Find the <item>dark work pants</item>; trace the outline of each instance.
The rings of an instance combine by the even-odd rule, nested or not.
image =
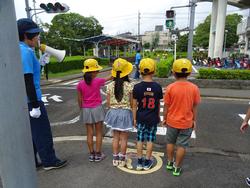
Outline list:
[[[37,163],[36,153],[37,154],[38,153],[40,158],[43,165],[44,166],[49,166],[55,164],[58,160],[55,154],[53,143],[52,134],[50,124],[45,107],[43,102],[41,100],[39,103],[41,112],[41,116],[38,118],[34,118],[30,117],[31,130],[33,143],[34,150],[35,154],[35,159]],[[31,104],[28,104],[29,110],[30,112],[32,109]]]
[[[135,65],[136,68],[134,76],[134,79],[139,79],[140,78],[139,65]]]

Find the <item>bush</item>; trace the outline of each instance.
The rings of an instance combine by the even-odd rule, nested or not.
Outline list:
[[[88,58],[92,58],[96,59],[99,63],[101,65],[109,65],[109,59],[107,58],[102,58],[90,57],[76,56],[72,56],[70,57],[66,57],[63,62],[60,63],[55,60],[57,59],[51,58],[50,64],[48,65],[49,69],[48,67],[49,72],[53,73],[64,72],[71,70],[80,69],[84,68],[83,67],[83,62]]]
[[[243,80],[250,80],[250,70],[224,70],[206,69],[199,69],[199,74],[197,78],[202,79],[226,79]]]
[[[173,56],[171,56],[166,59],[161,59],[157,64],[157,68],[156,73],[157,77],[167,77],[169,76],[171,72],[172,66],[174,60]]]

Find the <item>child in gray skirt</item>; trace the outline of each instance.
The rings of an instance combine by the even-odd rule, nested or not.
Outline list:
[[[101,87],[104,86],[105,82],[111,79],[113,77],[105,78],[96,78],[98,73],[102,68],[95,59],[87,59],[84,63],[84,69],[82,70],[84,74],[84,80],[81,80],[77,86],[78,98],[78,103],[81,110],[80,118],[82,123],[86,125],[87,131],[87,142],[90,154],[89,157],[89,161],[95,161],[97,162],[103,160],[105,156],[101,151],[102,141],[102,127],[105,114],[102,105],[102,100],[100,90]],[[96,133],[96,150],[94,150],[93,136],[94,134],[94,126]]]
[[[124,167],[126,164],[126,155],[128,135],[128,131],[133,130],[133,120],[131,108],[132,92],[132,85],[129,81],[128,75],[132,72],[133,67],[131,63],[121,58],[117,58],[114,62],[112,69],[112,76],[114,77],[114,81],[110,83],[107,87],[107,104],[109,108],[104,121],[107,125],[109,127],[113,130],[113,141],[112,145],[113,149],[113,166],[117,166]],[[121,150],[119,154],[119,142]]]

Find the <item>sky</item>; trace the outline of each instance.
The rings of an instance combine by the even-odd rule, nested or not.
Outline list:
[[[94,16],[104,28],[103,31],[104,34],[114,35],[123,33],[128,31],[134,34],[138,34],[138,12],[140,12],[140,34],[142,34],[146,31],[152,31],[155,29],[155,25],[165,25],[165,12],[173,6],[177,6],[188,5],[189,0],[155,0],[151,1],[141,0],[128,0],[124,1],[112,0],[90,0],[86,1],[74,0],[29,0],[29,5],[32,9],[35,1],[36,8],[39,8],[40,3],[46,3],[50,2],[53,3],[58,2],[67,4],[70,8],[70,12],[74,13],[78,13],[85,17]],[[196,7],[195,22],[195,26],[203,22],[207,15],[211,14],[212,8],[212,2],[204,2],[202,3],[198,3]],[[176,26],[180,29],[187,27],[189,24],[189,8],[179,8],[175,9],[176,13]],[[15,4],[16,14],[17,19],[27,17],[25,9],[25,0],[14,0]],[[49,23],[53,18],[57,14],[40,13],[42,14],[37,14],[38,22]],[[249,12],[248,10],[241,10],[235,7],[227,5],[227,14],[237,13],[243,15],[244,17],[248,16]],[[32,15],[35,12],[31,12]]]

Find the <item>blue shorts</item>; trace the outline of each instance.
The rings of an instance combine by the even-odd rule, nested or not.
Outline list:
[[[154,142],[156,139],[157,125],[151,126],[146,126],[148,125],[138,123],[137,126],[137,141],[142,142],[144,142],[145,139],[145,137],[147,142]]]

